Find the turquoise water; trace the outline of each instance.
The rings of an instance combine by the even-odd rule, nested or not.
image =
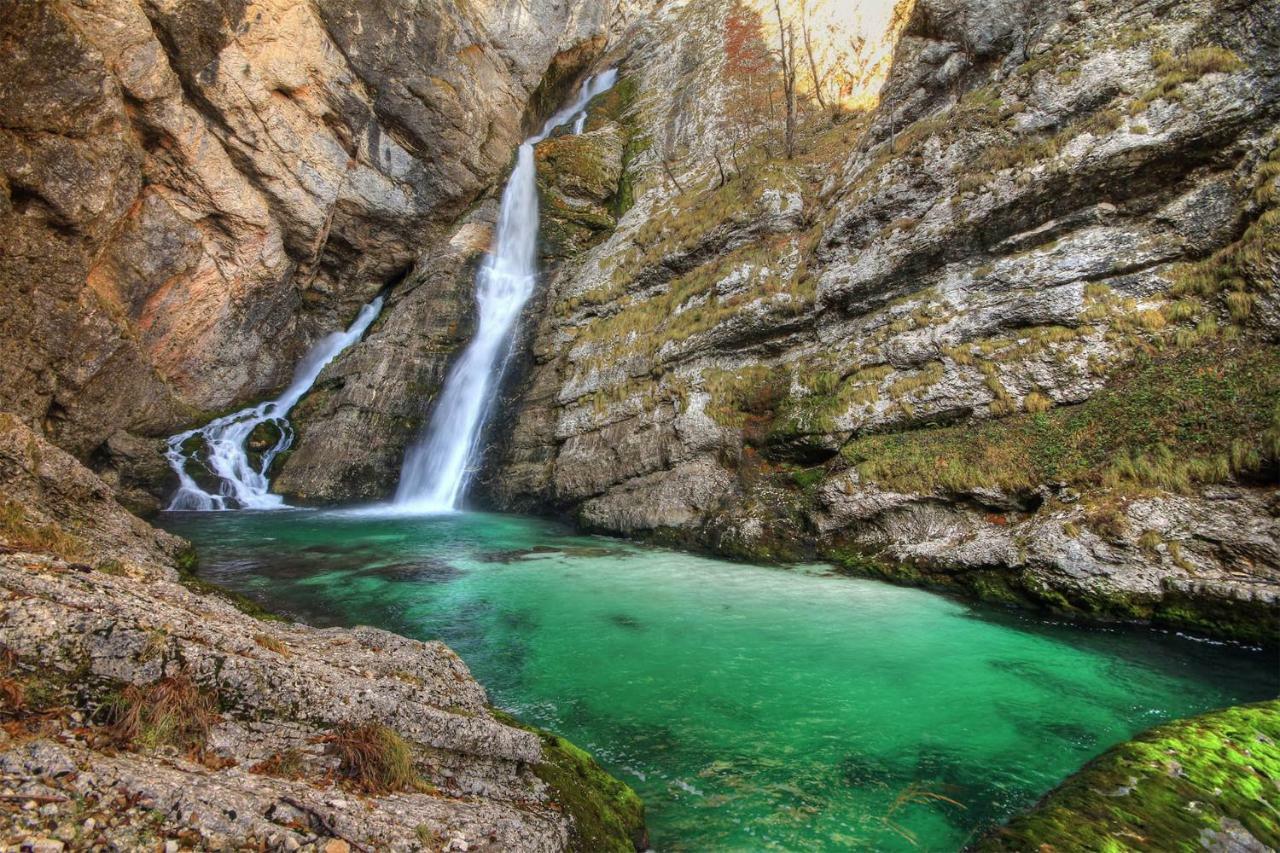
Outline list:
[[[1157,632],[1091,629],[966,604],[930,593],[830,575],[823,567],[760,568],[577,535],[550,523],[517,517],[469,514],[431,519],[300,512],[170,515],[165,525],[198,544],[204,577],[247,594],[271,608],[319,626],[369,624],[423,639],[443,639],[462,655],[497,704],[579,743],[644,796],[654,848],[661,850],[957,850],[978,832],[1023,808],[1106,747],[1164,720],[1280,694],[1280,670],[1275,655],[1204,643]]]

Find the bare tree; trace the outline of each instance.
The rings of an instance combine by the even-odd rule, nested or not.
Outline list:
[[[662,166],[667,178],[674,184],[678,192],[683,193],[684,189],[683,185],[681,184],[672,170],[668,158],[663,158],[661,162]]]
[[[809,0],[799,0],[799,7],[802,36],[811,75],[814,95],[819,105],[824,111],[828,108],[823,92],[826,80],[826,74],[820,74],[814,47],[810,23]]]
[[[787,159],[793,159],[795,154],[796,110],[796,91],[795,34],[793,25],[784,18],[780,0],[774,0],[779,32],[779,44],[778,59],[782,74],[785,112],[784,146]]]

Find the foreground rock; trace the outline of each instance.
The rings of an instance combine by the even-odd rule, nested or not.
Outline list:
[[[1074,850],[1157,850],[1262,851],[1280,848],[1280,703],[1270,702],[1224,710],[1161,726],[1104,753],[1048,795],[1036,807],[972,846],[977,851]]]
[[[188,848],[451,850],[630,850],[644,845],[643,809],[635,795],[566,743],[499,720],[463,662],[443,644],[417,642],[369,628],[320,630],[247,614],[231,599],[199,590],[173,564],[184,542],[155,531],[110,503],[109,488],[67,455],[8,418],[0,421],[0,469],[8,502],[0,542],[0,710],[5,734],[0,737],[0,837],[7,846],[46,836],[80,848],[104,843],[128,850],[172,840]]]

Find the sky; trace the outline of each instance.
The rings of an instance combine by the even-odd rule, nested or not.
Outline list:
[[[852,106],[873,102],[885,75],[897,33],[888,32],[898,0],[783,0],[783,13],[797,20],[806,7],[821,73],[830,75],[826,80],[828,98]],[[752,0],[770,26],[776,19],[772,0]],[[806,67],[800,84],[807,88],[812,84]]]

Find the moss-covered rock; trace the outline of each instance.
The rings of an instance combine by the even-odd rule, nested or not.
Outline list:
[[[1208,849],[1258,849],[1258,844],[1280,848],[1280,700],[1228,709],[1158,727],[1105,753],[1044,798],[1035,808],[979,841],[973,848],[979,851],[1186,851]]]
[[[646,849],[648,845],[643,802],[630,787],[608,774],[589,754],[560,737],[524,723],[507,713],[493,708],[492,714],[501,722],[536,733],[542,740],[543,761],[534,768],[535,773],[552,788],[554,798],[572,818],[570,850],[586,853],[629,853]]]
[[[609,123],[596,130],[580,135],[561,135],[548,140],[538,146],[536,156],[539,190],[543,212],[542,239],[545,253],[554,258],[571,257],[599,243],[617,225],[612,211],[623,170],[624,138],[617,124]]]

